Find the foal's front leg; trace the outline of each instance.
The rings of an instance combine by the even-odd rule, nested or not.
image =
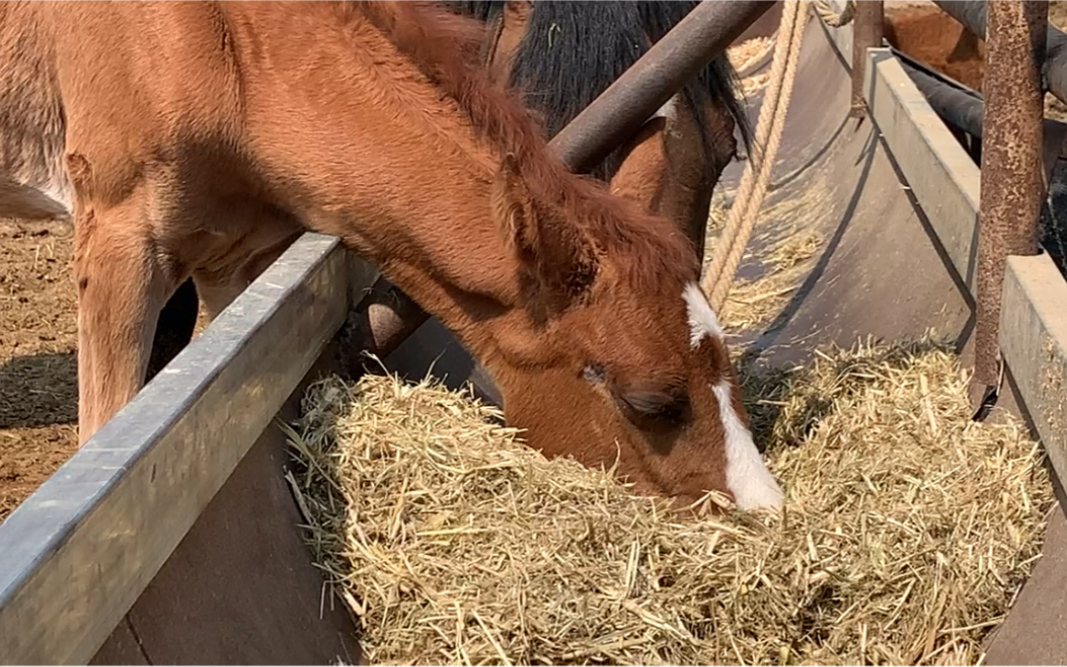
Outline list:
[[[152,239],[152,227],[147,220],[149,208],[145,198],[136,195],[111,208],[80,206],[75,216],[75,246],[74,271],[78,289],[78,326],[79,444],[83,443],[132,398],[144,383],[159,311],[177,285],[177,280],[167,278],[160,251]]]

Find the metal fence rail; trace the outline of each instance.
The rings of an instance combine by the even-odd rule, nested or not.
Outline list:
[[[868,51],[864,91],[871,114],[886,144],[960,278],[973,295],[976,281],[977,221],[981,181],[980,170],[955,139],[887,47]],[[1067,386],[1062,379],[1067,365],[1067,334],[1062,305],[1067,303],[1067,283],[1046,254],[1008,257],[1002,296],[998,340],[1004,360],[1059,480],[1067,480]],[[840,54],[851,54],[852,38],[850,26],[826,30]]]
[[[0,661],[10,664],[61,664],[89,662],[253,444],[342,323],[348,310],[348,257],[337,238],[308,234],[297,241],[126,406],[0,524]]]

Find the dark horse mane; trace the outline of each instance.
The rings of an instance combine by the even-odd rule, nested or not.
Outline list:
[[[523,91],[525,104],[540,115],[549,137],[554,136],[696,6],[700,0],[534,0],[527,29],[515,53],[509,84]],[[683,99],[694,112],[698,101],[706,94],[723,105],[739,130],[746,149],[751,148],[751,130],[739,96],[737,74],[724,54],[720,54],[683,88]],[[453,0],[447,3],[453,11],[485,22],[503,9],[504,0]],[[607,181],[621,164],[616,150],[592,171],[592,176]]]

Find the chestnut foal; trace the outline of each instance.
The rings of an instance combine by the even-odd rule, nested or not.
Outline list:
[[[688,241],[671,223],[565,169],[548,155],[544,140],[518,99],[493,86],[478,63],[482,25],[425,2],[197,2],[1,3],[0,23],[0,168],[5,178],[74,211],[75,267],[79,297],[79,436],[85,441],[143,386],[158,314],[168,298],[190,275],[210,314],[217,314],[306,228],[337,236],[430,312],[489,370],[503,397],[508,423],[527,430],[528,443],[550,455],[571,455],[587,465],[612,465],[640,491],[695,501],[709,489],[729,493],[742,508],[779,505],[782,495],[753,443],[717,318],[697,286],[699,265]]]

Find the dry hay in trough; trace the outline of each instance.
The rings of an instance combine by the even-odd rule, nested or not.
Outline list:
[[[1000,622],[1040,553],[1040,541],[1054,497],[1038,448],[1018,422],[970,423],[965,376],[949,348],[923,341],[889,346],[869,344],[817,352],[812,365],[790,370],[745,369],[747,395],[759,442],[769,442],[768,462],[788,494],[784,512],[743,513],[711,494],[697,510],[723,505],[726,515],[684,519],[666,511],[664,503],[633,495],[606,472],[589,470],[570,460],[548,460],[521,446],[515,431],[498,425],[499,412],[432,382],[412,386],[388,377],[366,377],[353,386],[333,377],[310,388],[301,417],[288,431],[297,464],[288,477],[308,523],[317,561],[361,620],[365,660],[372,664],[570,664],[815,663],[967,664],[981,661],[983,636]]]

